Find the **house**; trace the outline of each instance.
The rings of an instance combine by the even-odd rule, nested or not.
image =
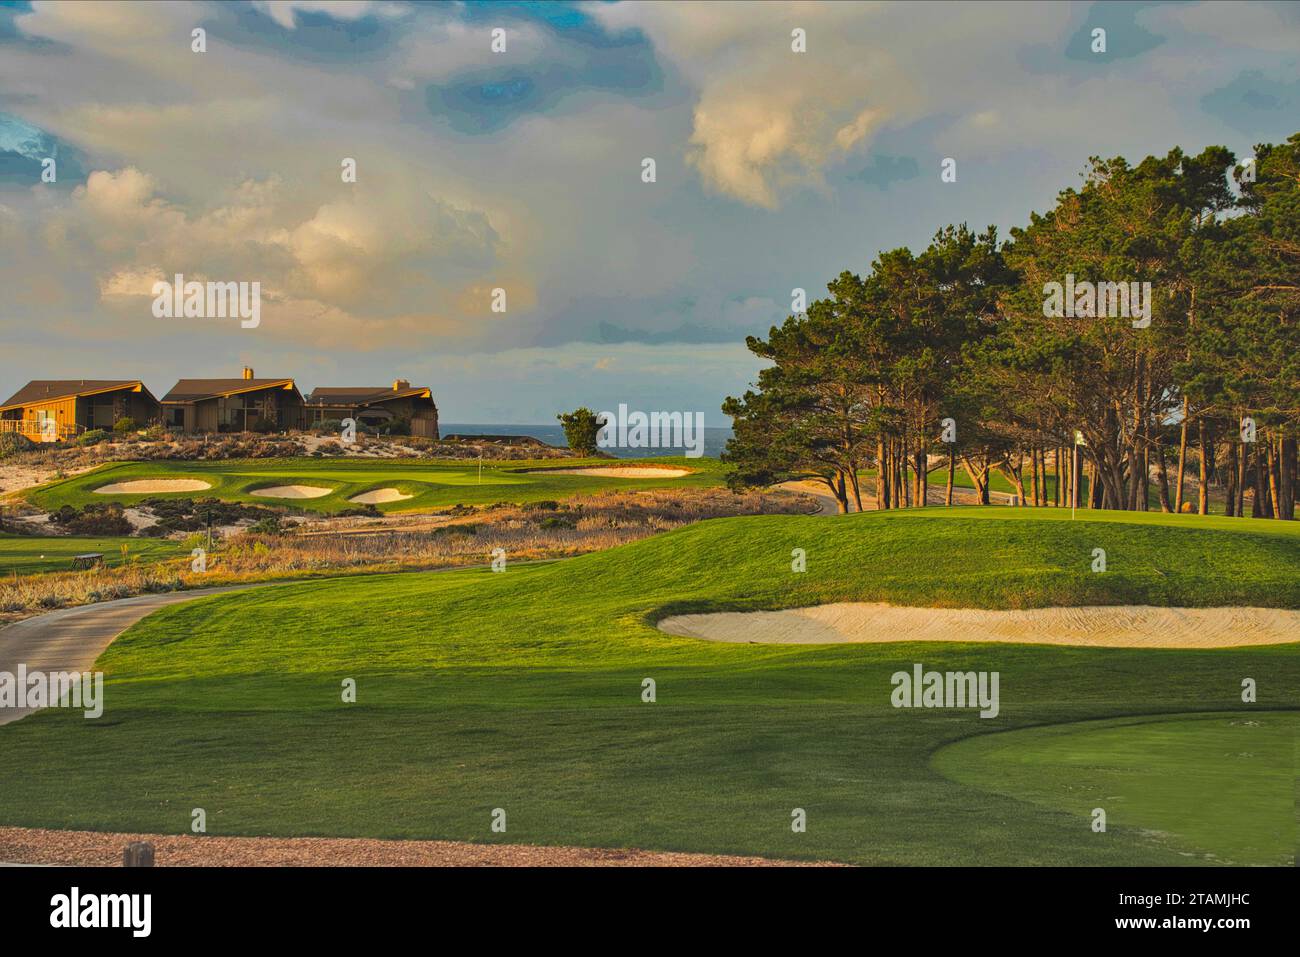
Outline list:
[[[256,378],[252,369],[245,366],[241,379],[181,379],[161,401],[166,426],[188,432],[280,431],[301,428],[304,421],[304,400],[292,378]]]
[[[111,429],[117,421],[127,417],[142,427],[161,418],[160,403],[139,380],[33,380],[8,399],[0,409],[0,432],[18,432],[35,441],[64,441],[90,429]]]
[[[352,418],[360,425],[375,427],[395,422],[409,423],[409,435],[437,439],[439,435],[437,409],[428,387],[412,387],[408,380],[396,379],[390,388],[380,387],[317,387],[307,399],[307,421],[309,425]]]

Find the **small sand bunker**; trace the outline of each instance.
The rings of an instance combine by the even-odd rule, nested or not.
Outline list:
[[[133,494],[201,491],[211,488],[211,484],[205,481],[190,479],[153,479],[151,480],[136,480],[105,485],[91,490],[97,494]]]
[[[671,467],[628,466],[624,467],[601,467],[558,469],[535,469],[530,471],[534,473],[543,472],[550,474],[581,475],[622,478],[676,478],[691,474],[691,470]]]
[[[331,493],[332,489],[305,485],[289,485],[260,488],[248,491],[250,495],[262,497],[288,499],[306,499],[322,497]]]
[[[348,502],[359,504],[380,504],[404,500],[414,497],[412,494],[402,493],[399,489],[388,487],[364,492],[350,498]]]
[[[659,622],[659,628],[669,634],[724,642],[794,644],[875,643],[914,641],[991,642],[1122,648],[1215,648],[1300,642],[1300,611],[1249,607],[1205,608],[1167,608],[1148,606],[1097,606],[1010,610],[955,609],[906,607],[877,603],[835,603],[816,607],[766,612],[697,614],[668,617]]]

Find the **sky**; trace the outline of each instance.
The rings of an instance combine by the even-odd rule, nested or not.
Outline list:
[[[31,378],[140,378],[160,397],[180,377],[293,376],[301,387],[387,384],[398,377],[431,387],[443,422],[547,423],[571,408],[703,411],[707,425],[728,425],[718,406],[753,383],[761,363],[743,345],[789,315],[795,287],[816,299],[843,269],[863,273],[880,250],[923,246],[943,224],[996,225],[1003,236],[1077,183],[1089,155],[1141,157],[1221,143],[1241,158],[1300,129],[1300,3],[731,3],[727,2],[409,3],[386,0],[109,3],[0,1],[0,392],[9,395]],[[261,323],[245,329],[236,318],[155,317],[153,284],[179,274],[189,280],[261,283]],[[944,159],[955,160],[955,182],[940,178]],[[1106,51],[1093,51],[1095,29],[1105,30]],[[355,160],[355,182],[344,181],[343,160]]]

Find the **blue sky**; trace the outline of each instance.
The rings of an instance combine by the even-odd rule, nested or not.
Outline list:
[[[1295,132],[1300,111],[1300,5],[1279,3],[988,4],[728,3],[500,3],[306,2],[0,3],[0,387],[12,391],[31,377],[140,377],[160,391],[182,376],[227,376],[250,364],[262,375],[295,375],[303,386],[377,384],[401,377],[432,386],[445,421],[545,422],[574,405],[699,410],[719,425],[721,398],[742,391],[758,371],[742,340],[786,316],[793,287],[816,296],[841,269],[865,270],[879,249],[922,244],[945,223],[996,224],[1003,233],[1076,182],[1089,154],[1130,156],[1223,143],[1240,155]],[[151,283],[179,272],[191,278],[262,283],[262,324],[153,318]],[[957,159],[957,183],[939,181],[942,158]],[[40,182],[41,160],[57,159],[57,182]],[[791,52],[791,30],[806,30],[807,53]],[[492,289],[506,289],[506,313],[490,311]],[[343,158],[357,160],[357,182],[339,177]],[[1092,29],[1106,29],[1107,51],[1091,51]],[[644,158],[656,160],[657,182],[641,182]],[[206,30],[207,52],[191,51],[193,29]],[[492,30],[505,30],[506,51],[492,52]]]

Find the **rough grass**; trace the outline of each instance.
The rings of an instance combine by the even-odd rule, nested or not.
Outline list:
[[[1004,794],[954,780],[931,765],[934,752],[956,741],[1001,731],[1095,719],[1295,708],[1300,700],[1300,645],[1214,651],[1153,651],[966,644],[815,646],[723,645],[663,635],[650,622],[671,611],[791,607],[836,600],[999,607],[1120,603],[1300,606],[1300,534],[1286,523],[1099,514],[1072,523],[1048,511],[995,508],[817,518],[769,516],[708,521],[609,551],[542,566],[313,582],[195,601],[154,614],[120,638],[99,661],[108,676],[106,714],[97,722],[54,710],[0,729],[0,822],[36,826],[183,832],[195,806],[207,809],[209,833],[416,837],[742,853],[887,864],[1186,864],[1228,859],[1202,822],[1114,814],[1105,837],[1092,833],[1087,808],[1042,802],[1040,782]],[[917,662],[936,670],[998,670],[1002,713],[991,721],[964,710],[895,710],[890,675]],[[1171,752],[1168,776],[1186,782],[1186,800],[1237,821],[1251,809],[1209,804],[1225,790],[1198,777],[1195,748]],[[1294,835],[1252,837],[1266,854],[1285,858],[1295,853]],[[1295,800],[1290,787],[1258,796],[1272,820]],[[1240,677],[1263,676],[1259,706],[1239,702]],[[1081,763],[1071,779],[1081,790],[1105,785],[1101,770]],[[1094,547],[1108,549],[1109,572],[1089,571]],[[509,813],[506,835],[488,829],[497,806]],[[807,833],[790,831],[793,808],[808,811]],[[791,572],[792,549],[807,550],[807,573]],[[346,677],[357,681],[357,704],[339,700]],[[643,679],[656,680],[657,702],[642,703]]]
[[[146,498],[210,496],[227,501],[283,506],[315,512],[331,513],[357,507],[347,500],[359,493],[392,486],[415,497],[377,506],[383,512],[412,512],[463,504],[517,503],[569,497],[613,488],[702,487],[721,485],[724,474],[721,464],[713,459],[660,458],[647,460],[557,459],[483,463],[481,477],[478,463],[297,458],[293,459],[199,462],[150,461],[112,464],[78,476],[49,483],[24,493],[29,502],[50,511],[65,505],[81,506],[91,502],[118,501],[128,505]],[[526,470],[637,464],[691,468],[693,474],[679,478],[630,479],[550,474]],[[100,495],[92,489],[114,483],[155,478],[196,479],[210,482],[213,488],[197,492]],[[319,498],[284,500],[250,495],[252,489],[298,484],[331,488],[330,494]]]

